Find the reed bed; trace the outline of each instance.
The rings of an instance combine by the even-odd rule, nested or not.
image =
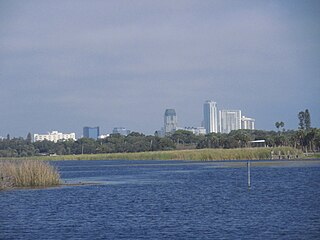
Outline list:
[[[271,159],[271,152],[274,152],[274,154],[289,155],[299,156],[299,158],[304,158],[302,151],[294,148],[288,147],[278,147],[276,148],[249,148],[227,149],[203,149],[181,150],[162,151],[127,153],[94,154],[72,155],[49,156],[43,157],[32,157],[32,159],[37,160],[116,160],[120,159],[129,160],[189,160],[200,161],[223,160],[262,160]]]
[[[21,160],[17,161],[4,161],[0,162],[0,190],[11,188],[22,187],[45,187],[59,185],[60,183],[60,176],[57,170],[47,162],[40,161],[34,160]]]
[[[286,155],[286,154],[298,156],[302,157],[303,155],[301,151],[293,148],[287,147],[277,148],[252,148],[230,149],[201,149],[183,150],[163,151],[149,152],[127,153],[104,154],[92,155],[87,155],[75,156],[79,160],[88,160],[111,159],[117,159],[140,160],[192,160],[199,161],[222,160],[260,160],[271,159],[271,153],[272,151],[277,154]]]

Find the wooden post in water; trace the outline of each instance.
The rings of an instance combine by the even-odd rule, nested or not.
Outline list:
[[[250,174],[251,176],[250,171],[250,166],[251,168],[250,164],[251,166],[250,161],[249,159],[247,162],[247,171],[248,183],[248,187],[250,190],[251,184],[251,177]]]

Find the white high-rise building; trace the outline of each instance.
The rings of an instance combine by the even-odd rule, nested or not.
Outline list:
[[[204,116],[204,120],[203,124],[207,134],[212,133],[212,132],[217,133],[218,131],[218,122],[217,107],[217,103],[209,100],[204,103],[203,110]]]
[[[50,134],[50,132],[47,134],[34,134],[34,141],[43,141],[45,140],[49,141],[58,142],[60,140],[70,140],[68,139],[76,140],[75,135],[75,133],[63,134],[65,133],[60,133],[57,131],[52,131]]]
[[[223,133],[229,133],[233,130],[236,130],[241,129],[241,110],[220,110],[219,113],[219,124],[220,132]]]
[[[166,109],[164,117],[164,134],[168,134],[172,133],[176,130],[178,126],[178,122],[176,113],[175,109]]]
[[[245,129],[254,130],[255,128],[255,119],[243,116],[241,118],[241,129]]]

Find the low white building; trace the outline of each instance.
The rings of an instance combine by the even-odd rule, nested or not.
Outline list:
[[[47,134],[34,134],[34,141],[42,141],[46,140],[49,141],[58,142],[60,140],[70,140],[68,139],[76,140],[75,135],[75,133],[67,133],[69,134],[60,133],[57,131],[52,131],[50,134],[50,132]]]
[[[115,127],[113,130],[112,134],[119,134],[123,136],[125,136],[129,135],[131,131],[129,130],[124,127]]]
[[[203,127],[186,127],[182,128],[177,128],[177,130],[182,130],[189,131],[196,135],[205,135],[206,133],[206,129]]]
[[[241,129],[247,129],[254,130],[255,128],[255,119],[243,116],[242,115],[241,122]]]
[[[98,138],[99,139],[104,139],[110,136],[110,134],[101,134],[103,135],[99,135]]]

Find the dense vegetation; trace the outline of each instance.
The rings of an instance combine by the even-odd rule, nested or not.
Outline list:
[[[275,148],[247,148],[225,149],[201,149],[181,150],[159,151],[138,152],[128,153],[117,153],[95,154],[71,155],[67,155],[53,156],[42,156],[30,157],[34,160],[73,160],[114,160],[118,159],[135,160],[192,160],[196,161],[227,160],[259,160],[272,159],[276,160],[286,158],[295,159],[304,157],[301,150],[288,147],[277,147]]]
[[[20,161],[6,161],[0,162],[0,190],[17,187],[43,187],[54,186],[60,184],[60,176],[57,170],[52,166],[45,162],[41,161],[29,161],[24,160]]]
[[[320,129],[312,128],[308,130],[304,129],[283,131],[241,130],[232,131],[228,134],[214,133],[197,136],[188,131],[180,130],[169,136],[162,138],[155,136],[146,136],[142,134],[134,132],[127,136],[123,136],[116,134],[105,139],[97,140],[83,138],[76,141],[63,141],[55,143],[50,141],[34,142],[28,137],[26,139],[20,138],[6,139],[0,140],[0,157],[23,157],[54,154],[61,155],[84,154],[124,153],[129,152],[135,152],[158,151],[180,149],[201,149],[206,148],[227,149],[251,147],[250,141],[257,140],[265,140],[267,146],[272,147],[288,146],[299,149],[305,152],[316,151],[320,151]]]

